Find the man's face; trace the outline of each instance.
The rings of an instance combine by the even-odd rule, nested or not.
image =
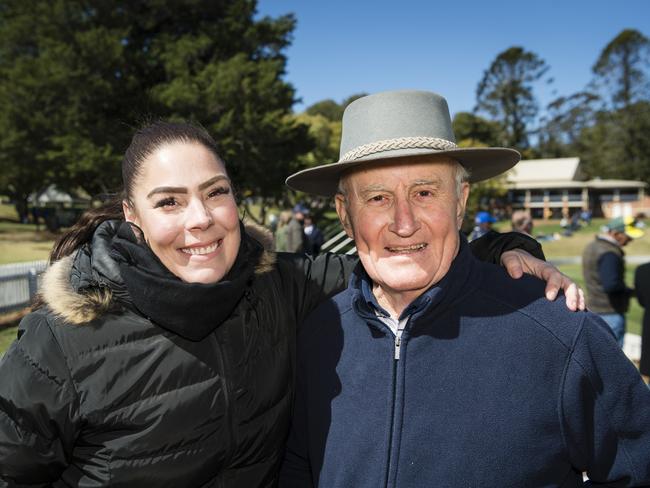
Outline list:
[[[614,238],[619,244],[622,247],[626,246],[632,239],[626,234],[623,232],[615,232],[614,234]]]
[[[366,271],[375,284],[388,294],[402,294],[411,301],[446,275],[459,247],[459,231],[470,186],[463,182],[459,198],[455,179],[456,163],[446,157],[433,159],[429,157],[413,158],[355,171],[342,180],[345,195],[337,195],[336,200],[337,211],[346,231],[355,241],[360,259]]]

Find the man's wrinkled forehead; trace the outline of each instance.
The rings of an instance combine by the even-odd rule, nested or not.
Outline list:
[[[382,181],[373,181],[357,184],[352,185],[356,192],[362,194],[370,193],[374,192],[391,190],[393,187],[392,182],[389,178]],[[443,178],[438,175],[431,175],[430,177],[418,178],[408,181],[408,188],[416,188],[420,186],[424,186],[436,188],[440,188],[444,183]],[[353,176],[351,180],[355,180]]]
[[[421,156],[395,159],[376,163],[371,166],[364,166],[351,169],[342,175],[339,181],[339,188],[343,193],[354,187],[357,192],[365,192],[383,190],[388,188],[401,176],[405,176],[424,167],[430,167],[431,171],[424,175],[420,175],[409,182],[409,186],[430,185],[441,186],[445,183],[445,179],[449,177],[449,183],[453,182],[453,172],[441,172],[439,168],[451,166],[455,167],[458,163],[452,158],[441,156]],[[372,178],[373,172],[378,177]],[[386,169],[390,171],[381,171]]]

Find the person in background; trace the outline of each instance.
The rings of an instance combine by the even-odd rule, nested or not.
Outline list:
[[[303,204],[296,204],[292,210],[292,217],[287,226],[287,238],[286,251],[296,253],[300,253],[304,252],[305,248],[303,224],[304,224],[304,217],[310,212]]]
[[[324,237],[322,231],[315,225],[313,217],[307,213],[304,218],[304,249],[307,254],[314,256],[318,255],[324,242]]]
[[[622,248],[635,238],[641,237],[644,233],[636,227],[634,217],[618,217],[610,220],[599,234],[585,248],[582,255],[582,270],[585,283],[587,307],[591,311],[599,315],[610,327],[621,347],[623,346],[626,324],[625,314],[628,310],[630,298],[634,295],[634,290],[628,287],[625,282],[625,254]]]
[[[492,230],[492,225],[496,220],[489,212],[485,211],[481,211],[476,214],[474,221],[475,226],[472,232],[469,237],[470,242],[481,237],[485,235]]]
[[[299,335],[294,414],[280,480],[280,488],[565,487],[582,486],[584,470],[594,484],[605,486],[650,486],[650,391],[613,339],[604,322],[590,312],[574,313],[544,299],[542,283],[534,278],[514,281],[495,266],[474,260],[460,232],[471,181],[480,181],[505,172],[519,160],[519,152],[505,148],[457,148],[445,99],[431,92],[399,91],[366,96],[351,103],[344,111],[340,161],[304,170],[288,178],[287,184],[296,190],[335,197],[337,214],[347,234],[355,240],[360,260],[345,291],[321,304],[305,321]]]
[[[634,281],[635,285],[635,291],[638,302],[644,309],[642,320],[641,343],[640,371],[646,383],[650,385],[650,263],[645,263],[636,268]]]
[[[522,233],[531,237],[532,237],[533,221],[528,212],[521,210],[513,212],[511,219],[512,229],[513,231]]]
[[[279,220],[278,216],[274,213],[270,213],[268,216],[267,221],[267,226],[271,232],[271,233],[275,235],[278,226]]]
[[[275,233],[275,250],[281,252],[285,252],[289,251],[289,246],[288,242],[289,238],[289,224],[292,219],[292,212],[289,210],[283,210],[280,214],[278,220],[278,224]]]

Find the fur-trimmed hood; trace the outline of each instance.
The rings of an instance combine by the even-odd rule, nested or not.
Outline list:
[[[113,222],[106,222],[99,227],[91,243],[79,249],[75,254],[66,257],[52,264],[43,275],[40,293],[42,301],[56,316],[71,324],[78,325],[90,322],[117,307],[116,297],[128,302],[128,298],[116,264],[108,255],[108,243],[114,232],[117,224]],[[275,264],[275,255],[273,251],[273,236],[269,230],[248,220],[244,224],[246,234],[261,244],[264,249],[255,268],[255,274],[259,275],[271,271]]]

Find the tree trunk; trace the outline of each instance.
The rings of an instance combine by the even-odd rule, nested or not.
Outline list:
[[[259,225],[263,225],[263,220],[260,221],[260,218],[256,217],[250,208],[248,199],[244,199],[243,204],[244,208],[246,217],[254,222]]]
[[[20,223],[28,223],[29,221],[28,201],[26,196],[15,196],[14,200],[14,204]]]

